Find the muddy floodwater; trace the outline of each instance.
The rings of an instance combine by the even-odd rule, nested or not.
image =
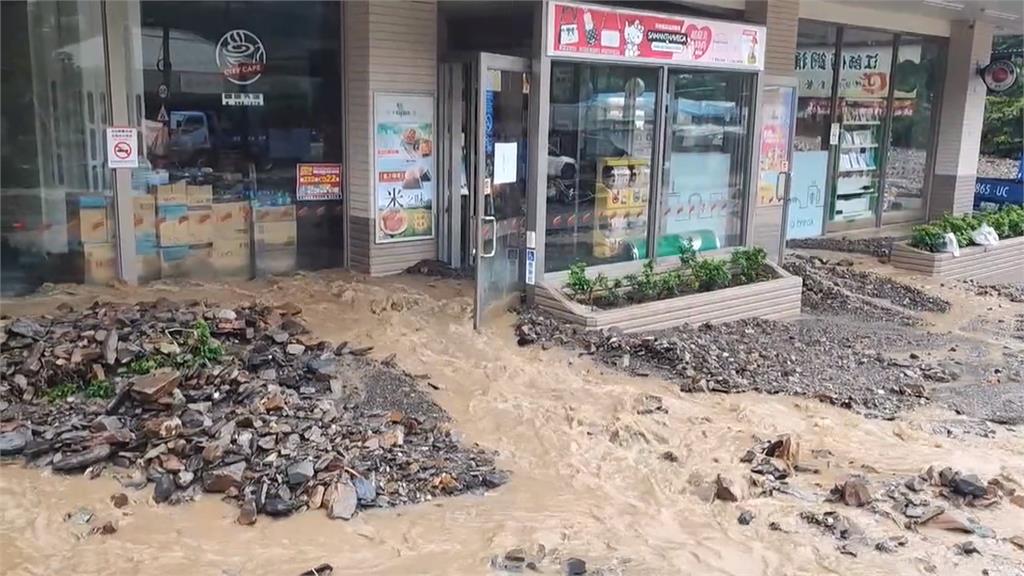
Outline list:
[[[487,559],[512,547],[541,543],[563,557],[578,556],[607,574],[796,575],[845,574],[1023,574],[1024,552],[1005,539],[1024,532],[1024,511],[1005,501],[989,509],[970,511],[998,537],[985,539],[921,526],[919,533],[905,530],[883,515],[820,501],[836,479],[850,472],[867,473],[874,482],[908,476],[936,464],[1024,485],[1024,430],[994,424],[992,439],[969,434],[953,438],[933,433],[932,423],[958,417],[934,404],[891,421],[873,420],[810,399],[752,394],[681,394],[670,381],[626,376],[567,350],[517,347],[509,314],[480,334],[471,329],[471,283],[407,277],[371,281],[340,272],[229,284],[160,284],[144,289],[70,287],[47,296],[4,302],[3,314],[43,313],[64,301],[84,306],[96,299],[207,299],[232,305],[244,301],[296,302],[317,337],[374,346],[375,357],[396,353],[398,365],[415,374],[430,374],[434,398],[450,413],[462,438],[499,452],[499,465],[512,473],[510,483],[485,495],[468,495],[399,508],[365,511],[349,522],[329,520],[318,510],[279,520],[263,517],[252,527],[236,526],[237,509],[208,494],[195,503],[175,507],[151,503],[151,489],[129,493],[132,503],[116,510],[108,500],[121,486],[106,476],[94,480],[44,473],[10,462],[0,468],[0,573],[11,575],[102,574],[109,576],[151,574],[295,575],[326,561],[337,575],[494,575]],[[692,479],[724,473],[741,479],[750,467],[737,460],[756,440],[783,433],[795,434],[803,452],[829,450],[820,474],[799,474],[791,480],[795,493],[706,504],[693,494]],[[799,512],[841,510],[875,540],[903,533],[910,542],[891,555],[863,547],[855,558],[838,552],[836,540],[798,519]],[[962,298],[936,329],[990,331],[998,349],[1015,345],[996,321],[1024,312],[1024,305]],[[64,516],[84,506],[103,519],[116,519],[120,529],[111,536],[83,536]],[[661,395],[666,413],[637,414],[636,399],[643,393]],[[958,555],[954,544],[974,539],[981,555]],[[751,510],[756,517],[748,527],[736,523],[740,510]],[[678,462],[660,458],[665,451],[675,452]]]

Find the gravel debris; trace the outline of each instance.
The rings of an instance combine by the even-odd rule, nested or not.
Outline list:
[[[53,316],[14,319],[0,330],[5,337],[0,345],[0,450],[4,456],[21,456],[32,466],[96,476],[106,466],[121,468],[122,485],[141,489],[152,482],[154,501],[176,504],[193,500],[201,491],[219,493],[242,508],[239,524],[255,523],[257,512],[277,517],[324,506],[331,517],[351,518],[357,509],[394,506],[496,487],[507,481],[508,474],[494,467],[494,453],[458,442],[450,430],[448,417],[412,375],[400,369],[391,358],[379,362],[365,355],[367,349],[321,341],[308,333],[297,306],[242,305],[232,310],[160,300],[129,305],[97,303],[82,312],[66,311]],[[324,498],[346,493],[352,491],[349,500]]]
[[[788,240],[786,244],[787,248],[794,249],[818,250],[849,253],[864,254],[882,258],[889,256],[894,243],[905,239],[905,237],[889,236],[881,236],[866,238],[830,237],[818,237]]]

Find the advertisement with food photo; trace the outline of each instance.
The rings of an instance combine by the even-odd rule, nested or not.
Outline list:
[[[434,219],[433,208],[435,193],[433,143],[433,97],[417,95],[375,94],[375,159],[375,204],[376,238],[377,243],[430,238],[434,233]]]

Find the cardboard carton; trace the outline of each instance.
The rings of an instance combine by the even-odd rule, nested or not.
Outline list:
[[[167,248],[161,248],[160,255],[161,277],[166,278],[184,277],[201,278],[214,276],[211,261],[212,250],[209,246],[203,247],[175,246]]]
[[[156,232],[156,198],[151,195],[133,196],[133,214],[135,234],[137,238],[142,235]]]
[[[189,244],[189,220],[188,209],[185,204],[157,205],[157,234],[160,247],[180,246]]]
[[[231,202],[229,203],[219,203],[212,206],[214,221],[214,237],[225,237],[238,236],[238,232],[244,231],[247,236],[252,219],[251,205],[247,202]]]
[[[253,219],[257,224],[269,222],[279,222],[294,221],[296,218],[295,205],[287,205],[285,206],[267,206],[255,207],[253,211]]]
[[[277,221],[261,223],[256,224],[254,230],[254,242],[258,249],[266,248],[269,249],[289,246],[294,247],[296,243],[297,233],[296,222],[294,221]]]
[[[269,248],[265,247],[256,251],[255,258],[256,269],[258,274],[284,274],[292,272],[296,269],[297,261],[297,252],[295,246],[277,246]]]
[[[212,205],[213,199],[213,190],[211,185],[206,185],[192,186],[190,185],[186,187],[187,189],[187,203],[191,206],[208,206]]]
[[[219,238],[215,237],[212,244],[212,267],[219,275],[247,277],[251,275],[250,244],[248,237],[232,239]]]
[[[211,207],[202,208],[188,207],[188,228],[189,244],[207,244],[212,242],[214,227],[214,217]]]
[[[80,208],[78,212],[77,226],[72,225],[72,237],[82,244],[107,243],[111,241],[112,227],[109,220],[107,207],[100,208]]]
[[[141,282],[146,282],[156,280],[161,278],[161,259],[159,251],[142,255],[137,255],[136,260],[138,279]]]
[[[88,284],[100,284],[105,285],[115,280],[117,276],[117,268],[115,244],[111,242],[103,243],[87,244],[83,246],[84,266],[84,282]]]
[[[158,206],[165,205],[188,205],[188,187],[185,181],[180,181],[173,184],[160,185],[156,186],[156,202]]]
[[[156,232],[149,232],[151,233],[136,234],[136,254],[141,256],[148,255],[158,255],[160,245],[157,238]]]

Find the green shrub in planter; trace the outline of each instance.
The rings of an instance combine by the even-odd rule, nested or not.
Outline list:
[[[712,291],[730,286],[731,276],[726,261],[712,258],[704,258],[696,261],[692,264],[691,271],[699,291]]]
[[[765,251],[759,247],[753,247],[751,248],[739,248],[733,251],[730,259],[732,264],[737,270],[739,276],[742,282],[746,284],[756,282],[763,276],[766,264],[767,256]]]
[[[945,243],[944,237],[945,233],[942,229],[934,225],[926,224],[915,226],[912,230],[911,238],[909,242],[912,247],[931,252],[938,252],[944,247]]]

